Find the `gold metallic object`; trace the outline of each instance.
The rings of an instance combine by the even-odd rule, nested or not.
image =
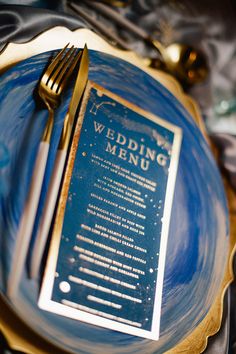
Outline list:
[[[147,61],[141,60],[134,52],[126,52],[116,49],[110,45],[100,37],[87,29],[80,29],[73,32],[63,27],[56,27],[41,34],[28,43],[18,44],[10,43],[5,49],[0,57],[0,72],[22,60],[37,54],[47,51],[63,47],[69,41],[79,47],[83,47],[86,42],[90,49],[100,51],[120,58],[140,68],[166,87],[180,101],[190,114],[204,135],[206,136],[204,124],[201,117],[198,106],[192,98],[184,93],[181,86],[173,77],[162,71],[150,68]],[[226,289],[233,280],[232,265],[232,260],[235,253],[236,235],[236,224],[235,220],[236,210],[236,199],[235,194],[226,182],[226,191],[228,196],[231,231],[230,229],[229,252],[225,274],[215,300],[205,318],[192,333],[188,334],[186,338],[174,347],[169,350],[168,354],[198,354],[204,351],[207,345],[207,341],[208,337],[214,335],[219,330],[221,323],[223,308],[223,300]],[[11,307],[0,298],[0,328],[6,337],[10,345],[13,349],[20,350],[28,354],[65,353],[61,349],[54,347],[28,327],[16,316]]]
[[[63,129],[60,140],[59,145],[59,149],[67,149],[69,144],[71,134],[74,122],[74,120],[77,108],[85,88],[88,78],[88,69],[89,63],[87,46],[85,45],[82,56],[79,70],[74,89],[72,97],[70,103],[69,107],[68,112],[65,119]]]
[[[35,239],[31,260],[30,271],[31,278],[37,278],[39,274],[39,271],[49,232],[58,196],[63,175],[64,168],[66,163],[66,157],[71,136],[77,109],[79,105],[88,80],[89,56],[86,44],[84,48],[80,53],[79,58],[81,58],[78,72],[72,96],[64,122],[59,144],[54,162],[53,170],[51,175],[46,197],[43,210]]]
[[[188,45],[179,43],[172,43],[166,47],[152,37],[143,29],[110,7],[101,2],[88,0],[84,0],[84,2],[98,12],[99,12],[108,19],[115,22],[121,27],[134,34],[138,37],[157,50],[161,56],[161,60],[158,58],[149,58],[149,64],[151,67],[164,70],[176,77],[181,83],[191,85],[204,81],[207,76],[209,71],[205,54],[201,51]],[[89,22],[91,23],[90,17],[83,10],[82,14],[80,7],[71,1],[70,5],[74,11],[83,17]],[[99,30],[104,30],[100,22],[94,19],[92,25]],[[123,45],[124,40],[120,43],[122,49],[127,49],[127,44]],[[110,32],[109,34],[105,27],[105,35],[109,38]],[[116,40],[117,45],[120,39]]]
[[[64,49],[60,52],[47,68],[40,81],[38,91],[40,96],[46,105],[49,112],[49,116],[43,135],[39,144],[29,188],[16,235],[16,239],[13,251],[13,257],[9,274],[7,281],[7,296],[13,301],[17,296],[22,273],[24,269],[28,250],[32,234],[40,197],[46,166],[49,149],[50,140],[53,126],[54,116],[54,111],[59,104],[61,93],[64,88],[68,78],[72,72],[77,62],[77,57],[74,55],[76,50],[72,47],[66,54],[67,44]]]
[[[112,6],[119,7],[125,7],[131,4],[132,0],[123,1],[115,0],[104,0],[102,1]]]
[[[48,120],[43,135],[42,140],[49,143],[50,141],[53,126],[54,114],[54,110],[59,104],[61,94],[65,86],[79,59],[79,55],[75,57],[76,50],[73,45],[65,55],[65,52],[68,46],[67,44],[62,51],[58,53],[58,54],[53,61],[49,66],[45,72],[40,82],[39,88],[38,92],[47,107],[49,114]]]
[[[166,354],[196,354],[203,353],[207,346],[208,338],[214,335],[220,330],[223,313],[223,306],[224,296],[227,289],[229,285],[233,280],[234,277],[232,268],[233,260],[236,250],[236,194],[235,192],[226,180],[224,180],[226,195],[227,195],[229,211],[230,231],[229,247],[228,256],[228,263],[226,266],[226,271],[219,290],[214,302],[211,307],[206,316],[200,323],[192,333],[191,333],[182,341],[173,348],[169,350]]]
[[[166,47],[163,46],[159,41],[151,39],[150,42],[160,53],[163,59],[164,68],[178,79],[182,82],[186,84],[192,85],[201,82],[205,80],[207,76],[209,71],[205,56],[202,52],[188,45],[178,43],[174,43]],[[150,66],[155,67],[160,65],[159,60],[151,59]]]

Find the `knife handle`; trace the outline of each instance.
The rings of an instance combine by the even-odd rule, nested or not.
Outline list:
[[[47,160],[49,148],[49,143],[41,140],[39,147],[34,168],[30,186],[20,223],[17,233],[16,238],[16,242],[10,272],[7,283],[7,296],[12,299],[16,294],[18,289],[26,258],[33,228],[41,191]]]
[[[65,164],[67,151],[64,149],[58,149],[52,174],[46,198],[45,204],[36,236],[35,243],[33,249],[31,260],[30,269],[30,274],[31,278],[37,278],[39,274],[40,267],[48,236],[54,212],[56,204],[62,178]]]

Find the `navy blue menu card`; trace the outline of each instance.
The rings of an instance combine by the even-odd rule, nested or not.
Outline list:
[[[95,325],[130,334],[155,340],[159,338],[162,292],[168,233],[182,134],[182,130],[171,123],[141,109],[90,81],[85,92],[74,134],[53,226],[51,244],[39,299],[39,307],[45,310]]]

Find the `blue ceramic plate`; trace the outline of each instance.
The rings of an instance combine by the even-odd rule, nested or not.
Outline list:
[[[160,334],[160,341],[153,341],[97,327],[40,310],[37,306],[39,284],[28,279],[24,274],[18,298],[12,307],[19,316],[36,331],[62,348],[77,353],[161,353],[173,347],[197,327],[208,311],[213,302],[223,277],[228,255],[228,219],[225,195],[220,176],[209,148],[202,135],[190,116],[176,98],[163,86],[138,68],[119,59],[99,52],[90,51],[90,79],[118,95],[146,110],[153,113],[182,128],[183,136],[170,225],[164,281]],[[34,159],[48,113],[37,97],[37,84],[52,53],[44,53],[24,61],[7,71],[0,79],[0,172],[1,176],[0,193],[0,261],[0,288],[4,297],[16,232],[32,171]],[[61,129],[64,115],[70,98],[72,88],[70,86],[57,113],[44,189],[47,184]]]

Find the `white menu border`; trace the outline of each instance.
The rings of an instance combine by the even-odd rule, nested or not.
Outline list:
[[[182,129],[166,121],[159,117],[140,108],[94,83],[89,80],[84,96],[80,112],[76,126],[69,158],[64,179],[56,215],[48,257],[39,298],[38,304],[41,309],[74,319],[102,327],[145,338],[155,340],[159,340],[161,312],[163,284],[167,245],[170,221],[177,172],[182,138]],[[174,137],[170,162],[164,206],[164,211],[163,215],[157,277],[155,297],[151,331],[142,329],[116,321],[86,312],[80,309],[80,305],[71,303],[71,306],[56,302],[51,299],[53,289],[62,229],[68,191],[81,129],[90,93],[92,88],[113,99],[146,118],[166,128],[174,133]]]

